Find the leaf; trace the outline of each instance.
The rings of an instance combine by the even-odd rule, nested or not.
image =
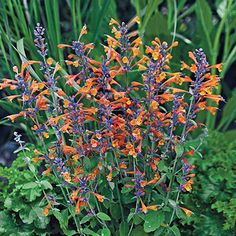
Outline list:
[[[134,213],[132,212],[130,212],[127,219],[128,224],[133,217],[134,217]]]
[[[7,207],[5,208],[10,209],[12,206],[12,199],[8,197],[7,197],[5,201],[4,202],[4,207]]]
[[[223,18],[227,9],[227,0],[220,0],[222,1],[218,4],[217,11],[218,15],[222,18]]]
[[[107,228],[106,229],[102,229],[101,232],[101,236],[110,236],[111,234],[110,230]]]
[[[96,236],[100,236],[98,234],[91,230],[87,228],[84,228],[83,231],[84,234],[89,235]]]
[[[22,188],[23,189],[30,189],[34,188],[38,186],[35,182],[31,182],[24,184]]]
[[[34,165],[30,164],[28,165],[30,166],[28,166],[31,172],[34,173],[36,172]]]
[[[29,60],[27,59],[24,47],[24,41],[23,41],[24,39],[23,38],[21,39],[16,42],[16,46],[15,50],[18,52],[22,62],[23,63]],[[40,79],[36,73],[33,69],[32,66],[28,66],[27,68],[30,73],[31,73],[33,77],[38,79],[40,82]]]
[[[51,184],[47,181],[46,180],[42,180],[40,183],[44,188],[45,189],[51,189],[52,191],[53,188]]]
[[[235,104],[236,98],[236,90],[234,90],[233,93],[232,97],[229,99],[224,107],[223,111],[222,118],[218,127],[217,128],[219,131],[222,127],[224,132],[225,131],[233,120],[236,119],[236,108]]]
[[[98,212],[100,213],[97,213],[97,217],[102,220],[107,221],[111,221],[111,218],[106,214],[102,212]]]
[[[167,20],[167,18],[158,12],[154,15],[153,15],[149,21],[145,31],[146,31],[146,35],[149,36],[153,37],[155,35],[165,34],[165,35],[169,34]]]
[[[83,224],[89,221],[92,217],[92,216],[87,215],[85,216],[81,219],[80,224]]]
[[[60,212],[55,210],[53,210],[53,215],[55,216],[59,223],[62,230],[65,229],[69,228],[68,227],[68,211],[67,209]]]
[[[152,232],[159,228],[161,224],[162,224],[164,220],[164,216],[162,212],[148,212],[148,213],[145,218],[144,229],[144,231],[148,233],[151,232]]]
[[[151,16],[152,16],[153,12],[155,12],[158,7],[158,5],[164,0],[155,0],[151,1],[148,1],[147,4],[145,11],[144,20],[143,18],[143,23],[141,25],[140,33],[143,33],[146,28],[147,23],[148,23]]]
[[[120,236],[127,236],[129,231],[129,224],[125,223],[127,222],[122,222],[119,227],[119,232]]]
[[[165,229],[162,227],[158,228],[154,233],[154,236],[158,236],[165,235],[163,233]]]
[[[147,236],[149,235],[145,232],[144,231],[142,226],[140,225],[136,227],[132,230],[131,236]]]
[[[203,31],[205,35],[204,40],[203,42],[205,43],[206,41],[207,45],[207,48],[206,48],[208,56],[211,56],[212,54],[212,42],[210,36],[213,26],[212,21],[212,15],[211,10],[207,1],[203,0],[198,0],[197,2],[196,13],[199,19],[198,19],[201,24]]]
[[[180,232],[177,226],[175,225],[170,228],[172,232],[173,232],[175,236],[181,236]]]
[[[196,10],[199,11],[202,16],[204,20],[204,23],[202,24],[205,24],[207,31],[208,29],[209,34],[210,34],[213,28],[212,14],[211,9],[208,3],[208,1],[202,0],[198,0],[197,2],[197,6]]]
[[[119,203],[114,203],[113,205],[113,202],[110,206],[110,210],[111,216],[113,219],[120,219],[121,217],[121,210],[119,206]]]
[[[176,157],[181,157],[184,151],[184,149],[183,145],[179,144],[178,143],[175,147]]]

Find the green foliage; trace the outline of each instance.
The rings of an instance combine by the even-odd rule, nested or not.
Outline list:
[[[47,229],[50,219],[43,216],[43,210],[41,202],[44,195],[43,192],[44,190],[48,192],[52,187],[50,183],[46,180],[36,181],[34,176],[30,170],[28,169],[24,159],[24,157],[21,153],[18,158],[15,160],[10,168],[6,168],[0,167],[1,184],[0,201],[0,231],[1,235],[16,235],[17,231],[19,233],[17,235],[46,235]],[[26,153],[29,155],[31,153]]]
[[[220,235],[222,236],[235,235],[236,231],[236,219],[235,215],[236,205],[236,192],[235,194],[236,176],[235,160],[236,150],[236,141],[229,142],[223,133],[214,132],[209,137],[203,148],[203,156],[204,160],[195,159],[194,165],[196,166],[197,176],[195,182],[193,194],[190,198],[186,198],[185,204],[194,212],[191,223],[193,235]],[[189,232],[186,227],[181,228],[185,233]]]

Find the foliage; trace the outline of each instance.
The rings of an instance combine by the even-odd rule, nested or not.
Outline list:
[[[17,235],[45,235],[48,230],[47,226],[49,222],[49,218],[45,218],[43,215],[43,209],[41,203],[43,195],[43,191],[49,191],[53,188],[47,180],[43,179],[37,182],[34,176],[31,171],[27,169],[27,166],[25,162],[23,153],[21,153],[16,160],[15,160],[10,168],[5,167],[0,167],[1,184],[0,200],[1,198],[0,207],[1,205],[0,214],[0,222],[1,224],[0,229],[1,235],[16,235],[17,231],[19,233]],[[31,152],[26,152],[27,156],[31,155]]]
[[[42,190],[47,203],[43,211],[45,217],[53,215],[59,220],[61,228],[66,235],[78,234],[83,235],[135,235],[155,232],[155,234],[179,235],[180,233],[175,222],[177,217],[184,218],[191,216],[192,212],[180,204],[180,197],[191,191],[194,175],[191,171],[194,167],[190,162],[192,154],[197,153],[202,140],[195,146],[190,146],[188,140],[194,130],[205,126],[195,121],[197,114],[205,109],[215,115],[217,107],[209,105],[209,101],[218,104],[223,98],[212,93],[219,83],[219,77],[210,73],[212,69],[222,70],[222,64],[210,65],[202,48],[189,53],[190,65],[182,61],[181,72],[173,72],[170,68],[171,50],[179,44],[175,41],[170,45],[155,38],[150,45],[144,45],[136,31],[131,31],[135,24],[141,21],[136,17],[127,24],[111,19],[113,37],[108,34],[104,50],[98,62],[93,56],[94,44],[81,42],[81,38],[87,35],[86,25],[82,28],[78,40],[68,44],[59,44],[58,48],[68,53],[65,63],[56,62],[50,57],[43,27],[38,23],[34,31],[35,38],[34,43],[42,60],[25,60],[20,67],[14,66],[15,79],[4,78],[0,84],[1,89],[16,90],[21,93],[6,97],[10,101],[16,100],[23,107],[19,113],[6,116],[13,122],[19,118],[26,121],[39,141],[28,166],[37,181],[28,183],[19,188],[21,196],[27,190],[27,201],[35,201]],[[17,132],[15,140],[19,145],[19,150],[26,156],[26,147]],[[33,163],[45,163],[42,180]],[[49,195],[44,193],[44,185],[55,192]],[[33,223],[34,217],[29,219],[21,218],[24,223]],[[12,207],[11,200],[7,200],[6,206]],[[68,226],[69,218],[74,221]],[[141,47],[146,49],[142,54]]]
[[[202,149],[204,154],[204,160],[195,159],[194,163],[198,173],[196,179],[196,183],[194,186],[191,198],[186,198],[186,204],[193,210],[195,214],[192,218],[191,226],[193,227],[193,235],[235,235],[236,231],[236,220],[235,216],[236,204],[235,186],[236,182],[236,171],[234,163],[235,162],[236,146],[236,142],[234,141],[229,142],[223,133],[213,132],[208,138]],[[184,226],[183,228],[183,232],[187,233]]]

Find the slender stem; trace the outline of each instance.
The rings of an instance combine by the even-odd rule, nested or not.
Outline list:
[[[177,204],[173,209],[173,211],[169,222],[169,226],[170,226],[173,220],[176,210]],[[180,191],[178,191],[176,199],[175,203],[176,201],[176,205],[179,199],[180,193]]]
[[[126,221],[124,219],[124,213],[122,205],[121,200],[120,194],[117,181],[116,182],[116,187],[117,195],[118,199],[121,212],[122,220],[122,222]]]
[[[130,228],[130,229],[128,233],[128,236],[130,236],[131,233],[134,225],[133,221]],[[136,200],[135,212],[134,213],[138,212],[137,211],[138,205],[138,197]]]

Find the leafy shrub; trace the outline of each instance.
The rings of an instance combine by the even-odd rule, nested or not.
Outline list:
[[[49,218],[45,218],[43,215],[43,210],[41,206],[42,197],[44,196],[43,191],[47,191],[53,188],[47,180],[43,179],[36,182],[35,176],[32,173],[27,167],[27,165],[25,162],[23,153],[22,152],[9,168],[5,167],[0,167],[1,184],[0,201],[0,207],[1,205],[0,214],[0,231],[1,235],[16,235],[45,235],[48,229],[47,226],[49,222]],[[31,154],[30,152],[26,152],[27,156]]]
[[[197,172],[196,183],[193,189],[193,193],[191,197],[186,199],[186,204],[196,213],[192,218],[191,226],[195,229],[191,231],[195,235],[235,235],[236,231],[236,220],[235,216],[236,204],[236,196],[235,192],[236,176],[235,160],[236,150],[236,142],[234,141],[229,142],[223,133],[213,132],[208,138],[202,149],[204,160],[200,160],[197,157],[194,161],[194,165],[196,165]]]
[[[195,122],[196,115],[203,109],[215,114],[217,108],[209,105],[208,101],[218,104],[223,98],[212,93],[219,83],[219,76],[210,74],[211,68],[221,70],[221,64],[210,66],[202,49],[188,53],[192,62],[191,66],[182,61],[181,70],[187,71],[186,73],[170,71],[171,50],[179,44],[175,42],[170,46],[165,42],[161,43],[156,37],[142,54],[141,48],[142,42],[136,31],[128,32],[140,20],[136,17],[128,24],[120,24],[112,18],[110,22],[114,36],[107,36],[107,45],[104,45],[105,54],[101,56],[101,61],[94,60],[89,54],[94,48],[94,44],[85,44],[80,40],[88,31],[83,27],[78,40],[69,44],[58,44],[59,48],[69,49],[65,68],[48,56],[48,51],[44,36],[44,28],[38,24],[35,29],[35,44],[43,61],[26,60],[20,68],[14,67],[15,79],[3,79],[0,87],[20,91],[22,94],[7,96],[10,101],[17,100],[22,106],[22,112],[7,116],[13,123],[17,118],[26,119],[38,138],[37,149],[34,150],[34,157],[30,159],[29,168],[37,180],[41,175],[37,173],[33,163],[44,163],[43,179],[48,179],[55,192],[43,195],[44,217],[54,215],[59,221],[64,233],[68,235],[135,235],[156,234],[179,235],[179,231],[175,223],[177,217],[183,218],[191,216],[192,212],[181,205],[180,197],[191,190],[195,174],[191,172],[194,167],[189,159],[200,148],[189,145],[188,140],[193,130],[204,127],[204,124]],[[20,135],[16,134],[16,140],[25,156],[25,147]],[[27,186],[31,189],[43,187],[41,182],[31,182]]]

